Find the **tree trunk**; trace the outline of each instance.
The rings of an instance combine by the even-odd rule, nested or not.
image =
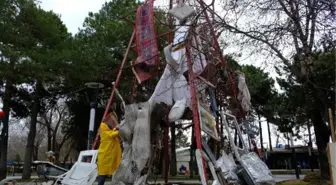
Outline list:
[[[269,143],[270,151],[273,151],[272,146],[272,141],[271,137],[270,124],[268,120],[267,120],[268,134],[269,139]]]
[[[30,129],[28,134],[28,138],[26,148],[24,163],[22,177],[22,179],[30,179],[31,175],[32,157],[34,149],[34,147],[36,132],[37,118],[40,106],[40,98],[39,96],[42,86],[40,81],[37,81],[36,86],[33,104],[32,109],[31,119],[30,124]]]
[[[59,159],[60,155],[60,153],[62,146],[61,148],[60,144],[56,143],[58,142],[56,140],[54,151],[55,153],[54,158],[55,156],[54,163],[57,165],[61,164],[60,163]]]
[[[50,124],[52,123],[46,123],[48,124],[47,133],[48,144],[47,148],[49,148],[46,150],[51,151],[52,149],[52,138],[51,129],[51,125]]]
[[[38,157],[39,147],[37,143],[35,147],[34,145],[34,150],[33,161],[37,161],[38,159]]]
[[[261,118],[259,113],[258,112],[259,125],[260,139],[261,151],[263,152],[264,151],[263,142],[262,129]]]
[[[177,175],[177,171],[176,156],[176,135],[175,130],[176,132],[175,123],[173,123],[171,127],[171,153],[170,170],[170,174],[171,176],[175,176]]]
[[[313,84],[314,84],[314,80],[315,79],[311,78],[309,84],[307,81],[304,85],[305,94],[307,103],[308,111],[313,124],[316,138],[316,142],[318,149],[318,157],[320,165],[320,171],[321,179],[329,180],[330,178],[330,173],[328,159],[326,150],[327,148],[327,144],[329,143],[330,135],[330,131],[328,127],[325,123],[323,119],[324,112],[322,111],[326,111],[322,102],[321,103],[318,97],[317,98],[316,90]]]
[[[9,105],[11,91],[11,87],[12,85],[8,79],[7,82],[3,98],[3,110],[6,115],[5,116],[2,121],[2,125],[3,127],[1,131],[0,140],[0,181],[6,178],[7,166],[7,159],[8,139],[8,132],[9,118],[9,114],[10,110]]]
[[[64,165],[67,161],[69,157],[72,150],[72,148],[74,143],[72,142],[70,145],[70,146],[66,154],[63,159],[63,160]]]
[[[320,167],[321,178],[324,179],[330,179],[330,175],[329,166],[326,149],[327,149],[327,145],[329,141],[329,137],[330,135],[329,130],[327,126],[324,122],[320,112],[315,111],[311,113],[311,114],[315,132],[316,139],[318,150],[318,156]]]

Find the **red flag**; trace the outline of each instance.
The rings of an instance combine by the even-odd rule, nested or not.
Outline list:
[[[133,63],[133,71],[139,83],[140,83],[152,77],[156,74],[159,61],[157,41],[156,40],[156,35],[154,27],[154,8],[153,6],[154,0],[150,0],[138,8],[136,14],[136,37],[137,59]]]

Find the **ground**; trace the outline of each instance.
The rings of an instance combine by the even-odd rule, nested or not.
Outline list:
[[[315,173],[317,172],[313,173],[308,173],[303,180],[290,180],[279,183],[278,185],[331,185],[330,181],[324,181],[320,179],[319,173]]]

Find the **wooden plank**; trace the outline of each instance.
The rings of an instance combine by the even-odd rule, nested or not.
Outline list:
[[[330,174],[330,180],[332,185],[336,185],[336,171],[335,167],[336,163],[336,143],[329,143],[327,147],[327,153],[329,166]]]
[[[329,114],[329,118],[330,124],[331,134],[332,142],[336,142],[335,129],[335,127],[333,117],[332,109],[330,107],[328,110]]]

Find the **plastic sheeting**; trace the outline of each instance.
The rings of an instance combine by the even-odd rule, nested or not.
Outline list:
[[[121,163],[119,167],[114,174],[112,178],[112,183],[113,181],[116,185],[117,184],[121,182],[125,184],[129,184],[127,183],[133,184],[136,180],[138,176],[139,178],[140,173],[136,165],[135,161],[132,160],[132,147],[127,143],[123,143],[123,148],[122,159]]]
[[[272,176],[271,172],[264,162],[260,160],[260,159],[254,152],[250,152],[250,153],[242,155],[241,158],[241,163],[244,168],[248,173],[255,183],[255,185],[275,185],[275,181],[273,177]]]
[[[237,174],[236,175],[237,166],[231,158],[225,153],[223,153],[221,157],[217,160],[216,165],[216,167],[222,168],[221,169],[224,175],[224,177],[229,183],[233,184],[237,184],[239,180]]]
[[[251,97],[246,83],[245,76],[242,72],[237,72],[238,74],[238,90],[239,88],[238,98],[241,102],[242,107],[247,113],[250,109],[251,105]]]
[[[147,177],[148,179],[148,174],[144,175],[137,179],[135,183],[133,184],[136,185],[146,185]]]
[[[175,51],[168,52],[169,46],[165,52],[165,56],[167,64],[161,77],[158,83],[155,88],[153,95],[150,97],[149,101],[150,105],[157,103],[164,103],[167,105],[173,105],[173,103],[186,97],[186,105],[191,108],[191,100],[188,82],[187,81],[183,74],[187,69],[187,66],[185,54],[185,47]],[[177,31],[174,38],[174,43],[183,43],[188,33],[189,26],[181,26]],[[175,65],[170,65],[174,63]]]
[[[136,163],[137,167],[140,171],[145,167],[147,162],[151,155],[150,131],[150,116],[149,105],[148,103],[144,103],[141,107],[138,108],[137,113],[137,117],[136,124],[134,128],[134,132],[132,142],[132,158]]]
[[[130,142],[132,140],[132,136],[134,128],[136,123],[137,117],[137,111],[138,107],[142,107],[144,103],[140,103],[136,104],[130,104],[125,106],[125,119],[121,121],[120,125],[119,126],[119,134],[123,142],[124,141]]]
[[[150,107],[148,102],[126,105],[125,110],[125,118],[120,125],[119,130],[120,135],[123,141],[123,148],[122,159],[121,163],[119,167],[113,176],[113,182],[116,184],[124,183],[126,185],[135,183],[140,176],[141,170],[146,166],[147,162],[151,155],[150,132]]]

